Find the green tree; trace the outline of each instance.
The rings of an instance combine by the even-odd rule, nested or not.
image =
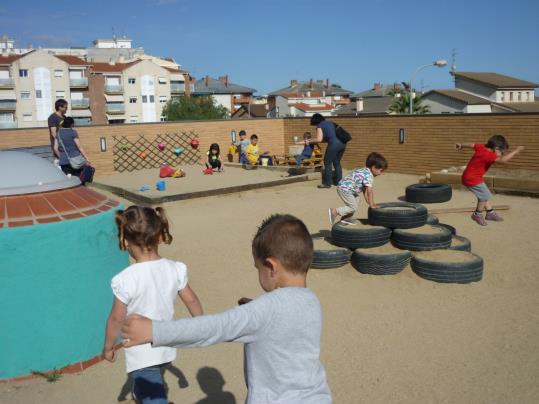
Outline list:
[[[220,105],[217,105],[211,96],[182,96],[177,99],[169,100],[163,109],[163,115],[168,121],[189,120],[199,120],[222,119],[228,118],[230,115],[228,109]]]
[[[399,114],[409,114],[410,93],[408,91],[398,90],[391,93],[393,97],[393,101],[389,109],[392,112]],[[425,114],[430,113],[430,107],[427,105],[422,105],[422,97],[416,94],[416,95],[413,99],[413,114]]]

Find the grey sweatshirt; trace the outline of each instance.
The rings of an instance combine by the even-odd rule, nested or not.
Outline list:
[[[208,346],[222,342],[240,342],[245,344],[244,349],[245,374],[248,391],[246,403],[257,404],[328,404],[332,402],[324,368],[320,361],[321,313],[320,304],[316,296],[309,288],[286,287],[267,293],[248,303],[221,313],[173,321],[153,321],[153,346],[194,347]]]

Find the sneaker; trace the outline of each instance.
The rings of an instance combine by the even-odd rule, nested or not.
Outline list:
[[[332,209],[330,207],[328,210],[328,216],[330,224],[330,226],[333,226],[334,222],[334,218],[332,213]]]
[[[486,226],[487,224],[482,214],[478,215],[477,216],[474,212],[471,216],[472,220],[473,220],[478,223],[478,224],[482,226]]]
[[[331,188],[331,186],[329,185],[323,184],[321,184],[316,187],[318,188],[323,188],[323,189],[327,188]]]
[[[333,209],[331,207],[328,211],[328,214],[331,227],[332,226],[341,220],[337,220],[337,219],[339,216],[339,214],[335,212],[336,213],[333,213]]]
[[[492,211],[486,213],[485,218],[487,220],[499,222],[505,220],[494,211]]]

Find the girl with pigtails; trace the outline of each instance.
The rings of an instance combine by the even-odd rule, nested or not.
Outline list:
[[[187,268],[184,263],[162,258],[157,251],[160,243],[170,244],[172,239],[164,209],[158,207],[154,209],[149,207],[131,206],[127,209],[118,211],[116,217],[120,249],[128,252],[135,262],[112,278],[111,284],[114,299],[111,311],[107,321],[103,357],[112,363],[116,360],[115,342],[119,337],[122,324],[127,315],[138,314],[157,320],[172,320],[174,316],[174,303],[177,294],[193,317],[202,315],[203,311],[197,296],[188,283]],[[163,366],[176,358],[176,349],[167,347],[152,347],[150,343],[125,349],[126,371],[133,381],[133,394],[138,402],[167,403],[166,393],[162,374]]]

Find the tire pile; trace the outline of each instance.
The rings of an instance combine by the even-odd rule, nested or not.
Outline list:
[[[481,281],[483,273],[483,259],[471,252],[471,243],[467,238],[457,235],[454,227],[439,222],[437,217],[429,214],[427,208],[418,202],[427,203],[445,202],[451,199],[451,187],[444,184],[414,184],[406,188],[406,198],[415,202],[393,202],[380,204],[378,208],[368,210],[368,221],[348,219],[335,224],[331,230],[331,238],[326,239],[326,244],[322,246],[316,241],[313,260],[311,268],[325,269],[341,267],[350,262],[355,269],[364,274],[379,275],[391,275],[399,273],[410,263],[412,270],[419,276],[428,280],[444,283],[467,283]]]

